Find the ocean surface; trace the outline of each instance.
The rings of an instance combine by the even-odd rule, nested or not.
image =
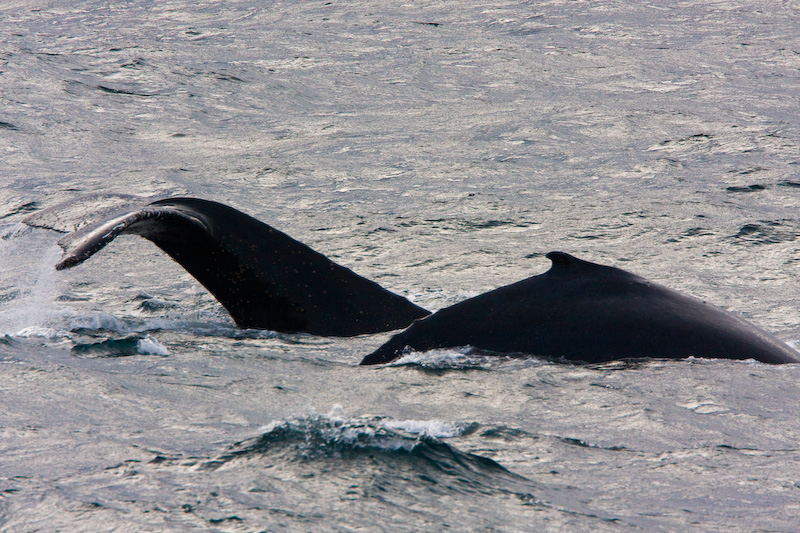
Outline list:
[[[798,531],[800,520],[800,366],[701,360],[622,362],[590,367],[533,359],[486,358],[462,349],[415,353],[387,366],[358,367],[360,359],[388,339],[390,333],[343,339],[237,329],[221,306],[186,272],[145,239],[124,235],[81,266],[56,273],[61,234],[21,223],[30,213],[88,194],[188,195],[224,202],[278,228],[349,268],[432,310],[545,271],[551,249],[620,267],[740,314],[796,346],[800,334],[800,2],[719,1],[351,2],[4,0],[0,8],[0,532],[67,531]]]

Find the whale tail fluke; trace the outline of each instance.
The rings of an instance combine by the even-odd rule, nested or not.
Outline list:
[[[78,228],[59,242],[67,253],[55,268],[70,268],[83,262],[121,234],[137,234],[151,241],[182,266],[218,299],[239,327],[288,332],[304,332],[325,336],[348,336],[394,330],[405,327],[418,318],[428,315],[428,311],[358,275],[283,233],[231,207],[212,201],[190,198],[171,198],[155,201],[122,195],[111,195],[105,206],[104,217],[84,227],[63,223],[55,213],[69,209],[72,203],[54,207],[25,219],[27,224],[64,231]]]

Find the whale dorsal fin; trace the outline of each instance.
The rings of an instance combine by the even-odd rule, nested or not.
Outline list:
[[[601,265],[577,258],[567,253],[558,251],[553,251],[546,254],[546,256],[552,263],[551,272],[555,273],[579,270],[607,270],[612,267]]]
[[[611,266],[598,264],[575,257],[565,252],[554,251],[546,254],[546,257],[551,260],[552,264],[551,268],[547,273],[548,275],[565,276],[577,276],[586,277],[595,276],[621,278],[629,278],[632,280],[639,280],[639,276],[618,268]]]
[[[567,253],[558,251],[551,251],[545,255],[552,263],[553,268],[569,268],[583,266],[587,265],[598,266],[593,263],[577,258]]]

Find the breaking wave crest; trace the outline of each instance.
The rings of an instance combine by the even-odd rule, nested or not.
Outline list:
[[[166,356],[170,354],[167,348],[150,335],[131,335],[123,338],[115,339],[107,339],[102,341],[90,343],[77,343],[72,347],[71,352],[74,356],[88,358],[107,357],[111,358],[135,355],[153,355]]]
[[[493,461],[476,455],[461,452],[440,439],[463,436],[476,430],[477,424],[445,422],[436,420],[421,421],[417,420],[400,421],[381,417],[347,418],[342,416],[336,407],[330,414],[291,418],[275,422],[266,427],[262,435],[233,445],[230,450],[202,464],[202,468],[214,469],[232,461],[269,456],[280,455],[292,461],[309,461],[331,459],[354,459],[364,455],[382,454],[387,458],[414,458],[437,461],[446,457],[445,461],[470,465],[515,476]]]
[[[188,467],[195,472],[213,472],[217,475],[231,475],[236,472],[252,474],[256,470],[282,477],[289,471],[293,477],[304,471],[323,472],[334,485],[345,481],[367,493],[390,499],[407,498],[407,493],[428,490],[444,493],[504,494],[530,502],[536,501],[533,494],[537,487],[533,482],[508,470],[490,458],[463,451],[443,440],[473,433],[478,424],[412,420],[403,421],[379,417],[342,418],[335,408],[331,414],[294,417],[274,422],[265,428],[260,436],[237,443],[218,455],[206,458],[186,459],[159,456],[152,462],[161,467]]]
[[[512,354],[500,354],[482,350],[469,346],[468,347],[435,349],[424,351],[409,351],[387,366],[405,366],[415,368],[424,372],[441,373],[452,371],[489,370],[510,360],[519,359]],[[539,365],[549,364],[547,360],[535,358],[525,355],[526,365]],[[484,357],[491,354],[493,357]]]

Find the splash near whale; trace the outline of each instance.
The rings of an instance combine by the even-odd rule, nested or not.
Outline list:
[[[534,355],[565,361],[593,363],[630,358],[705,358],[750,359],[772,364],[800,362],[800,354],[776,337],[733,314],[620,269],[588,262],[558,251],[547,254],[553,265],[547,272],[480,295],[432,313],[340,265],[276,229],[224,204],[195,198],[170,198],[154,201],[123,195],[108,195],[61,204],[27,217],[26,224],[69,232],[60,242],[66,253],[56,269],[70,268],[83,262],[122,234],[137,234],[153,242],[189,272],[219,300],[239,327],[344,337],[406,328],[361,361],[362,365],[390,363],[408,351],[467,346],[489,353]],[[66,221],[82,210],[75,205],[98,204],[86,225]]]

